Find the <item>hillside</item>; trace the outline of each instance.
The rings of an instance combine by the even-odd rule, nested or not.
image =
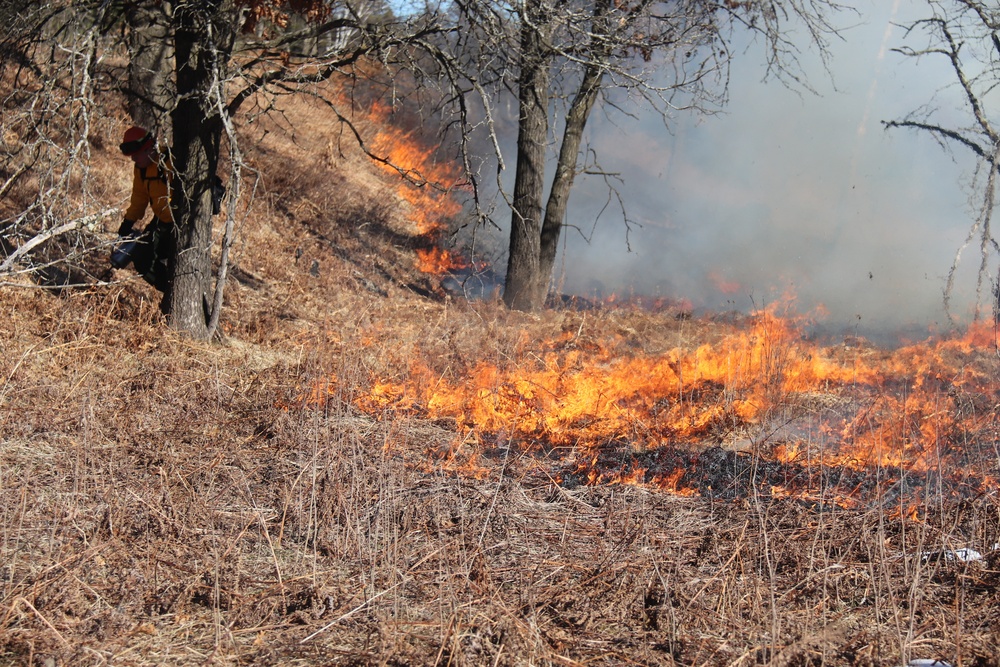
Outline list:
[[[998,666],[1000,509],[996,499],[997,357],[980,332],[886,351],[856,340],[824,346],[808,339],[785,313],[697,318],[669,309],[623,305],[528,314],[507,312],[494,300],[469,302],[441,288],[441,277],[419,271],[417,251],[428,244],[420,207],[397,178],[362,157],[319,102],[296,98],[281,117],[243,128],[248,161],[259,173],[253,205],[240,216],[220,340],[193,343],[164,326],[153,289],[124,270],[84,287],[43,291],[26,280],[0,287],[0,547],[4,566],[0,624],[0,662],[12,664],[549,665],[900,665],[917,658],[948,660],[953,665]],[[90,167],[110,206],[125,201],[130,175],[113,141],[126,121],[111,114],[96,125]],[[96,275],[105,273],[103,250],[82,262]],[[107,243],[116,219],[92,236]]]

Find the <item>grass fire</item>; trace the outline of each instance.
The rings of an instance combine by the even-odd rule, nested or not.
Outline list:
[[[437,355],[413,353],[386,377],[371,373],[368,382],[341,387],[336,378],[324,378],[292,402],[303,408],[322,407],[332,392],[376,419],[390,413],[454,424],[454,447],[470,449],[476,458],[484,443],[503,441],[521,451],[565,460],[572,471],[562,476],[594,483],[639,483],[676,492],[733,495],[735,479],[705,477],[714,462],[699,464],[701,452],[723,447],[735,460],[746,459],[746,478],[739,483],[741,495],[755,484],[757,492],[813,498],[852,506],[882,502],[890,489],[899,502],[921,503],[930,483],[936,493],[959,499],[997,491],[997,357],[991,346],[993,330],[977,327],[961,336],[886,350],[838,346],[823,347],[808,340],[794,323],[767,310],[720,331],[718,341],[650,350],[637,345],[636,337],[618,332],[590,334],[586,313],[570,316],[558,334],[550,339],[520,338],[501,364],[484,361],[457,368]],[[602,455],[610,448],[617,453],[612,461]]]
[[[931,664],[997,667],[1000,641],[999,364],[995,329],[986,325],[884,348],[858,338],[818,339],[787,304],[748,314],[698,314],[664,303],[583,303],[532,314],[509,311],[494,298],[470,302],[441,288],[441,277],[467,261],[442,246],[461,185],[417,137],[395,130],[377,113],[357,124],[378,137],[368,147],[399,168],[388,169],[336,140],[328,104],[289,97],[280,112],[298,119],[293,136],[261,121],[241,127],[264,194],[242,216],[218,341],[195,342],[165,326],[151,285],[106,267],[111,229],[94,229],[89,242],[106,246],[80,262],[99,281],[45,290],[43,277],[19,273],[0,286],[0,592],[0,661],[6,664],[225,665],[864,665],[875,667]],[[113,149],[94,144],[93,187],[113,204],[126,199],[130,180]],[[94,118],[94,136],[117,136],[125,118]],[[0,207],[33,201],[27,180]]]

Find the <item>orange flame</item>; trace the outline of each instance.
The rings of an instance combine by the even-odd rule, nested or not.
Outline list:
[[[465,260],[451,251],[438,247],[442,235],[449,227],[450,221],[462,211],[462,205],[454,194],[463,188],[460,169],[454,163],[438,161],[436,147],[428,146],[412,133],[394,127],[390,122],[390,109],[376,102],[369,113],[379,128],[372,142],[372,152],[384,160],[383,168],[387,171],[403,177],[396,191],[409,206],[409,214],[416,233],[431,249],[417,249],[417,268],[423,272],[438,275],[468,266]]]
[[[431,274],[441,275],[451,271],[466,268],[470,266],[468,262],[462,257],[446,249],[436,247],[428,249],[417,249],[416,252],[418,261],[417,266],[420,271]]]
[[[845,470],[911,471],[917,474],[946,472],[991,489],[997,486],[993,445],[1000,427],[998,371],[1000,360],[984,351],[984,342],[994,340],[991,328],[972,327],[963,336],[906,346],[894,351],[839,347],[822,348],[807,339],[794,321],[777,315],[774,309],[756,315],[749,327],[732,332],[717,342],[649,354],[638,352],[626,337],[614,336],[595,344],[579,345],[573,330],[541,343],[524,339],[512,363],[501,365],[482,361],[458,378],[435,369],[432,362],[415,361],[398,382],[373,377],[370,387],[344,389],[358,408],[373,414],[391,411],[453,422],[466,443],[508,438],[529,449],[536,443],[583,453],[626,442],[636,453],[671,447],[701,448],[722,443],[730,432],[759,431],[755,454],[777,464],[799,468],[834,467]],[[650,484],[683,496],[696,493],[683,468],[658,469],[642,459],[617,470],[608,470],[596,455],[585,455],[575,474],[591,483]],[[823,494],[814,489],[784,490],[773,484],[772,496],[793,495],[849,505],[856,502],[837,490]],[[338,381],[332,377],[301,392],[302,404],[322,402]],[[797,435],[789,425],[808,423],[808,433]]]
[[[709,280],[720,293],[727,294],[735,294],[741,291],[742,287],[738,282],[727,279],[720,273],[716,271],[710,271],[707,276]]]

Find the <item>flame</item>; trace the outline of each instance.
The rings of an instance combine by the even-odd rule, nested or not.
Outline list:
[[[418,260],[417,266],[420,271],[432,274],[441,275],[451,271],[469,267],[471,265],[464,258],[446,249],[438,247],[433,247],[429,249],[422,249],[418,248],[416,252]]]
[[[555,477],[593,483],[651,485],[682,496],[703,493],[718,483],[695,475],[695,467],[713,465],[698,454],[742,439],[751,442],[752,457],[776,470],[753,487],[758,492],[850,506],[908,484],[916,477],[939,480],[942,494],[964,485],[980,492],[997,489],[1000,430],[1000,359],[983,351],[997,349],[997,330],[988,324],[973,325],[960,335],[913,343],[891,351],[857,346],[821,347],[804,335],[804,321],[789,315],[783,301],[713,342],[646,353],[624,334],[583,343],[572,329],[543,341],[525,339],[503,364],[482,360],[458,374],[416,351],[405,368],[394,368],[359,384],[330,377],[302,388],[282,407],[323,406],[335,395],[371,416],[408,415],[455,424],[455,443],[450,450],[427,456],[434,466],[482,477],[490,468],[478,458],[486,443],[507,441],[524,450],[567,452],[568,466]],[[415,237],[417,267],[425,273],[440,274],[468,266],[466,260],[440,243],[460,211],[461,170],[414,134],[391,125],[389,109],[375,103],[369,112],[376,131],[369,148],[399,180],[398,194],[407,203]],[[601,302],[616,309],[677,310],[679,301],[612,295]],[[723,294],[740,288],[717,272],[707,276]],[[380,345],[384,331],[361,336],[361,345]],[[912,504],[900,501],[900,517],[917,517]]]
[[[371,151],[383,161],[382,167],[388,172],[402,176],[396,192],[409,206],[410,219],[420,240],[426,247],[417,250],[417,268],[423,272],[438,275],[467,267],[468,263],[456,253],[439,247],[452,219],[462,212],[462,205],[455,194],[464,189],[460,168],[455,163],[438,160],[437,147],[425,145],[413,132],[407,132],[391,124],[391,110],[376,102],[370,110],[370,118],[378,129],[371,143]]]
[[[685,470],[678,468],[666,475],[655,478],[654,483],[660,488],[676,495],[687,496],[694,496],[698,493],[696,489],[682,485],[682,480]]]
[[[1000,386],[996,382],[1000,361],[986,352],[996,339],[991,327],[974,326],[961,336],[908,345],[892,351],[842,346],[820,347],[803,335],[802,323],[773,309],[757,314],[748,325],[714,342],[651,353],[639,352],[626,336],[613,336],[583,345],[572,328],[544,342],[524,338],[509,364],[482,361],[457,377],[434,367],[434,360],[416,360],[395,380],[373,377],[368,387],[341,388],[359,409],[374,415],[390,411],[453,423],[464,448],[476,451],[477,443],[505,439],[522,447],[573,452],[577,462],[566,473],[587,483],[651,485],[683,496],[697,493],[708,484],[696,480],[691,471],[700,451],[723,444],[732,433],[756,432],[752,454],[784,471],[762,481],[761,492],[854,506],[862,493],[882,494],[905,475],[934,475],[982,490],[997,488],[995,440],[1000,430]],[[298,404],[321,404],[338,384],[335,377],[301,391]],[[782,476],[798,480],[796,488],[787,487]]]
[[[707,275],[708,280],[712,283],[716,290],[723,294],[735,294],[741,291],[743,288],[741,284],[735,281],[727,279],[720,273],[716,271],[710,271]]]

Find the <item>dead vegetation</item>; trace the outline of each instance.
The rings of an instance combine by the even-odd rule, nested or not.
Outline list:
[[[936,658],[967,666],[998,666],[1000,509],[993,492],[958,500],[928,487],[915,515],[892,496],[850,509],[813,499],[777,497],[752,480],[741,493],[680,497],[648,485],[590,484],[573,470],[585,454],[570,444],[549,447],[502,432],[468,434],[451,419],[358,400],[379,379],[409,380],[416,360],[456,383],[483,361],[501,366],[535,363],[545,351],[607,350],[608,359],[639,349],[654,354],[716,342],[748,325],[740,319],[716,322],[640,310],[550,311],[538,316],[510,313],[492,302],[469,303],[447,296],[432,279],[415,271],[404,205],[362,159],[338,147],[317,163],[311,146],[336,146],[333,127],[309,124],[295,145],[277,131],[258,136],[249,158],[260,171],[257,201],[241,222],[221,340],[207,345],[182,339],[164,326],[151,288],[123,271],[107,284],[56,292],[8,285],[0,289],[0,548],[3,566],[0,605],[0,662],[29,665],[318,664],[370,665],[902,665],[912,658]],[[715,449],[701,464],[745,466],[733,475],[754,474],[764,460],[755,440],[746,454]],[[128,184],[111,166],[118,157],[95,146],[95,179],[121,199]],[[855,399],[832,393],[792,396],[796,414]],[[637,456],[620,442],[607,444],[603,456],[627,464]],[[995,411],[990,396],[969,396],[969,412]],[[983,559],[955,558],[966,547],[978,549]],[[995,372],[995,363],[981,356],[982,373]],[[866,348],[841,354],[876,355]]]

